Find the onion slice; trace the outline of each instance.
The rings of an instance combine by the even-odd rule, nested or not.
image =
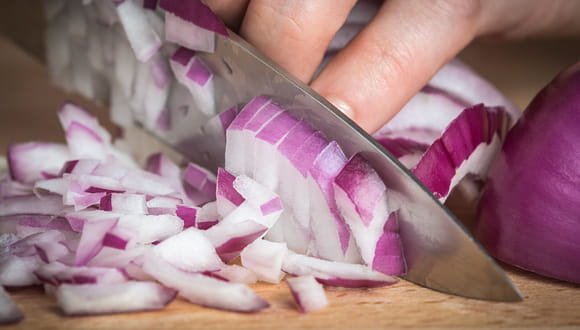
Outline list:
[[[301,276],[286,279],[286,282],[290,290],[299,309],[304,313],[309,313],[322,308],[328,305],[328,301],[322,285],[316,281],[316,279],[312,276]]]
[[[3,286],[0,286],[0,324],[5,324],[21,322],[24,318],[24,314],[22,312],[13,301],[10,296],[6,291]]]
[[[105,284],[92,284],[84,285],[64,284],[59,286],[56,291],[56,297],[59,306],[66,315],[88,315],[133,312],[152,310],[164,308],[167,305],[175,298],[177,292],[153,282],[128,281],[123,283]]]

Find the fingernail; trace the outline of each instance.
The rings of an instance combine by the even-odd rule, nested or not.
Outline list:
[[[333,97],[329,97],[328,100],[331,103],[344,114],[348,117],[352,119],[353,119],[354,112],[352,108],[347,103],[342,100]]]

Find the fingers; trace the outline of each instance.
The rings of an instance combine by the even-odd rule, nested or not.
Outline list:
[[[311,78],[321,61],[325,51],[336,32],[344,22],[356,0],[253,0],[249,4],[239,33],[266,55],[303,81],[308,82]]]
[[[238,30],[241,24],[245,12],[248,5],[249,0],[207,0],[203,2],[205,2],[212,10],[215,13],[220,17],[229,28],[234,30]]]
[[[421,87],[425,85],[433,74],[472,40],[477,32],[479,24],[479,1],[471,0],[423,1],[387,0],[372,21],[336,56],[313,82],[312,87],[340,108],[363,128],[369,132],[374,132],[393,116]]]

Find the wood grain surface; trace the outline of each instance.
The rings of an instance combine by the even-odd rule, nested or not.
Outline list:
[[[264,284],[254,286],[257,292],[271,303],[272,307],[256,314],[242,314],[213,310],[193,305],[178,299],[162,311],[92,317],[63,317],[52,298],[45,296],[40,288],[11,289],[11,293],[17,304],[26,313],[27,319],[19,324],[3,327],[7,329],[139,329],[256,328],[271,329],[294,328],[466,328],[470,327],[485,328],[580,328],[580,286],[544,278],[506,265],[502,265],[526,298],[521,303],[495,303],[469,299],[439,293],[404,281],[387,288],[367,290],[328,288],[329,307],[307,315],[298,313],[285,284],[274,285]],[[10,143],[33,140],[63,141],[55,111],[65,99],[72,99],[87,106],[98,115],[108,128],[112,128],[105,109],[99,108],[76,96],[68,95],[51,85],[47,75],[40,64],[0,36],[0,150],[4,150]],[[559,71],[580,59],[580,39],[524,42],[513,44],[478,43],[465,50],[460,56],[498,86],[520,106],[525,106],[534,94]],[[473,219],[472,207],[456,201],[451,206],[461,219],[468,221]]]

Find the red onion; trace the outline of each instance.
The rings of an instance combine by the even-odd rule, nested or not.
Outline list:
[[[578,125],[580,121],[580,62],[562,73],[539,93],[528,106],[522,118],[508,134],[504,145],[489,174],[489,180],[482,197],[476,236],[495,257],[510,264],[547,276],[573,282],[580,283],[580,205],[578,196],[580,191],[580,149]]]

